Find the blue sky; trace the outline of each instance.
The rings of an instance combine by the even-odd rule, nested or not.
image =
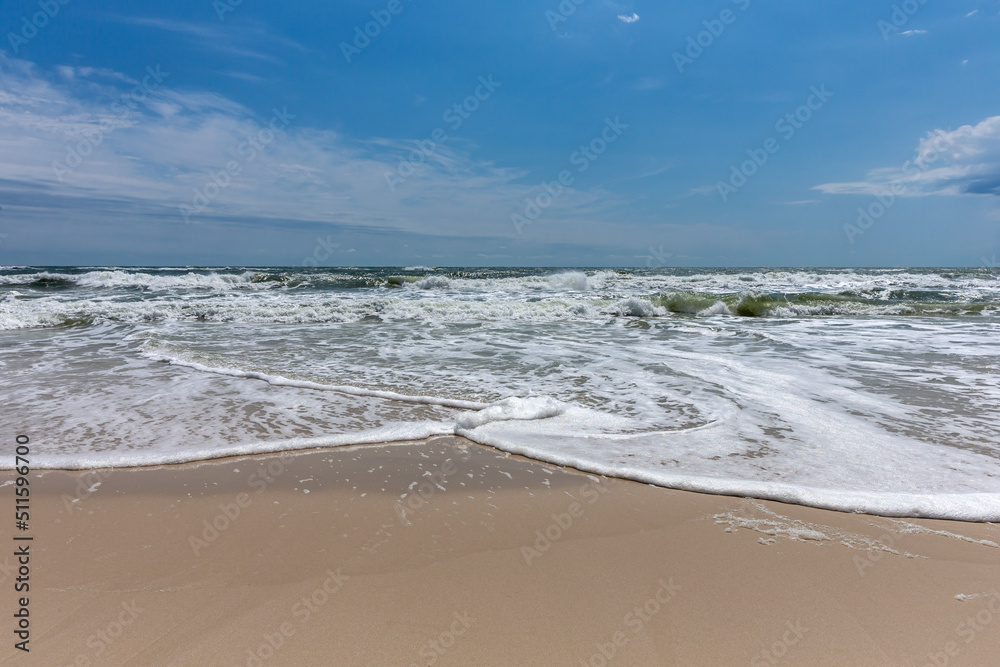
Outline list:
[[[0,78],[0,264],[670,266],[979,265],[996,261],[1000,240],[1000,1],[767,3],[754,0],[668,3],[585,0],[463,3],[414,0],[288,4],[203,0],[156,6],[136,2],[3,1]]]

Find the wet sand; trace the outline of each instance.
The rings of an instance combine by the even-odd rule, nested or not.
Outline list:
[[[0,650],[5,662],[47,665],[681,665],[974,665],[995,664],[1000,653],[1000,532],[997,525],[883,518],[664,489],[532,462],[450,436],[424,442],[233,458],[179,466],[89,472],[32,472],[30,650],[27,656],[13,647],[16,563],[12,547],[0,561],[8,640]],[[0,525],[0,538],[13,545],[10,520]],[[4,471],[0,485],[15,476]]]

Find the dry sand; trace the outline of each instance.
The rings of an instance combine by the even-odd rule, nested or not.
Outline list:
[[[0,558],[7,639],[0,652],[5,662],[46,665],[824,665],[1000,665],[1000,596],[1000,530],[996,525],[882,518],[663,489],[544,465],[445,436],[426,442],[227,459],[191,465],[85,473],[57,471],[32,473],[31,654],[13,649],[15,557]],[[10,545],[12,521],[4,521],[0,537]]]

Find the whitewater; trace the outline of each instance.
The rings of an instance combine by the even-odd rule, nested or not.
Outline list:
[[[884,515],[1000,521],[1000,273],[995,269],[653,269],[253,268],[4,267],[0,272],[0,388],[4,447],[12,451],[15,432],[30,435],[36,468],[91,469],[193,462],[226,456],[408,440],[450,434],[539,460],[673,488],[777,500],[824,508]],[[13,467],[13,456],[3,456],[0,467]]]

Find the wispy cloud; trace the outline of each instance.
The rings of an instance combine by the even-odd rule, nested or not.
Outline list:
[[[307,49],[293,40],[274,33],[264,25],[253,22],[238,24],[217,25],[208,23],[192,22],[152,17],[131,17],[111,14],[110,19],[118,22],[177,34],[189,38],[193,44],[199,48],[217,53],[243,58],[250,58],[274,64],[282,64],[281,58],[270,52],[267,47],[285,51],[292,50],[304,53]]]
[[[257,75],[243,72],[231,71],[216,71],[217,74],[253,83],[259,83],[265,80],[264,78]]]
[[[702,196],[713,194],[717,194],[718,190],[717,185],[707,185],[690,188],[686,194],[680,195],[681,197]]]
[[[965,125],[953,131],[935,130],[919,141],[915,158],[898,167],[881,168],[870,171],[866,180],[857,182],[837,182],[818,185],[816,189],[828,194],[882,194],[889,190],[898,196],[954,195],[1000,195],[1000,116],[992,116],[975,125]]]
[[[63,78],[71,80],[76,78],[78,75],[83,78],[103,78],[120,81],[135,85],[137,81],[121,73],[105,68],[83,67],[76,67],[64,65],[58,65],[55,69]]]
[[[640,20],[639,14],[633,13],[628,15],[624,14],[619,14],[618,19],[626,24],[630,24]]]
[[[629,176],[614,180],[613,182],[623,182],[641,179],[657,175],[674,168],[675,164],[668,164],[658,168],[635,175]]]
[[[666,83],[665,77],[646,77],[639,80],[635,86],[636,90],[644,91],[649,90],[656,90],[662,88]]]
[[[10,60],[0,55],[0,195],[6,213],[64,218],[67,210],[101,219],[129,217],[129,224],[160,222],[183,224],[179,206],[192,204],[193,194],[235,161],[241,168],[193,220],[195,224],[238,221],[278,227],[290,223],[327,223],[356,228],[438,236],[474,237],[489,233],[510,235],[510,213],[538,187],[523,172],[474,158],[474,146],[443,145],[392,194],[384,178],[415,148],[415,142],[374,138],[351,140],[335,132],[298,125],[296,120],[249,158],[248,140],[269,131],[267,118],[260,118],[241,105],[217,93],[175,90],[169,78],[124,121],[112,110],[113,90],[93,95],[95,72],[88,79],[80,69],[69,79],[22,61]],[[621,203],[603,190],[582,191],[569,188],[546,213],[547,221],[573,220],[600,230],[609,226],[597,218]],[[52,166],[91,136],[84,163],[60,180]],[[538,236],[546,234],[545,225],[538,226]],[[273,106],[285,108],[279,99]]]
[[[901,36],[905,36],[907,37],[920,35],[927,34],[927,30],[919,29],[914,29],[910,30],[904,31],[900,33]]]

